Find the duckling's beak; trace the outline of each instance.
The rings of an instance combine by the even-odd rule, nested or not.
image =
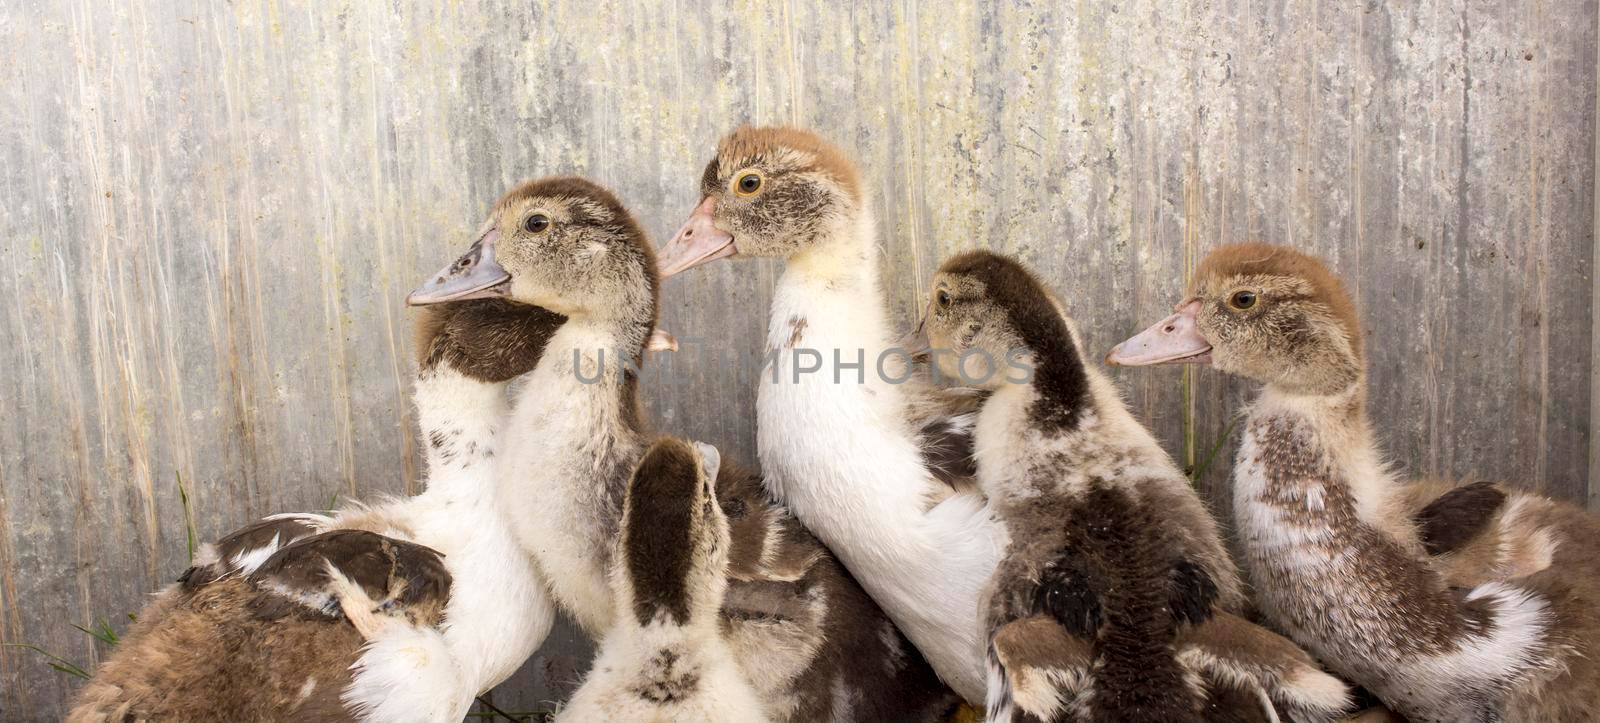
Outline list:
[[[465,253],[407,296],[406,304],[417,306],[470,299],[503,297],[509,294],[511,276],[496,262],[494,250],[499,231],[491,226],[480,237]]]
[[[912,331],[903,336],[894,345],[913,358],[925,355],[931,350],[931,342],[926,332],[924,318]]]
[[[1105,359],[1108,365],[1141,366],[1175,363],[1205,363],[1210,361],[1211,344],[1198,332],[1197,318],[1203,303],[1198,299],[1191,299],[1179,307],[1177,312],[1114,347]]]
[[[696,441],[694,445],[701,457],[701,464],[708,479],[715,481],[720,470],[721,462],[719,451],[712,445]]]
[[[665,279],[690,268],[733,255],[737,252],[732,235],[716,227],[715,222],[716,198],[708,195],[695,209],[687,221],[661,251],[658,262],[661,278]]]

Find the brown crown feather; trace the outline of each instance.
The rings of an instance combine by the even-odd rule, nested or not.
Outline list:
[[[744,166],[753,158],[770,153],[779,148],[786,148],[808,154],[813,158],[811,167],[830,176],[843,186],[851,197],[859,200],[861,189],[859,169],[848,154],[835,145],[810,130],[784,126],[762,127],[742,126],[722,140],[718,147],[717,162],[724,167]]]
[[[525,181],[509,190],[497,202],[494,209],[498,212],[520,199],[535,197],[557,199],[581,199],[595,202],[603,208],[607,217],[588,217],[580,220],[592,223],[605,224],[615,224],[641,237],[645,235],[627,209],[610,190],[585,178],[574,176],[555,176]]]
[[[1199,293],[1212,283],[1243,275],[1264,275],[1291,276],[1305,280],[1312,287],[1315,301],[1325,305],[1344,328],[1355,353],[1359,356],[1362,351],[1361,325],[1355,305],[1339,278],[1319,258],[1289,247],[1261,242],[1244,242],[1224,245],[1213,250],[1201,261],[1190,287],[1190,295]]]

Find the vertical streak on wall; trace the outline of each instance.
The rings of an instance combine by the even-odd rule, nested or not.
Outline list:
[[[0,456],[0,617],[0,664],[0,682],[10,681],[15,674],[15,649],[8,646],[18,644],[23,638],[22,612],[16,584],[16,560],[13,552],[12,533],[9,522],[10,517],[5,494],[7,471],[4,458]]]
[[[920,88],[913,77],[920,54],[917,47],[921,30],[919,8],[915,1],[900,4],[903,14],[896,29],[900,51],[895,62],[903,105],[898,123],[901,138],[904,145],[902,163],[905,204],[903,212],[909,235],[908,243],[912,256],[911,267],[916,288],[920,289],[924,264],[921,254],[924,246],[921,228],[924,182],[919,173],[920,125],[915,119],[920,101]],[[878,213],[887,215],[888,209],[878,209]]]
[[[1591,366],[1589,460],[1587,480],[1587,500],[1590,510],[1600,510],[1600,492],[1595,481],[1600,480],[1600,433],[1596,433],[1592,426],[1594,420],[1600,419],[1600,366]],[[1588,232],[1588,238],[1592,247],[1593,261],[1591,268],[1591,304],[1600,302],[1600,183],[1595,183],[1592,191],[1594,199],[1594,212]],[[1593,150],[1593,167],[1596,178],[1600,178],[1600,42],[1595,42],[1592,66],[1595,70],[1594,86],[1595,94],[1594,123],[1591,129]],[[1595,314],[1591,307],[1591,361],[1600,357],[1600,314]],[[1600,15],[1596,16],[1595,37],[1600,38]]]
[[[1532,476],[1536,479],[1548,479],[1550,398],[1549,394],[1550,334],[1547,310],[1549,306],[1547,279],[1550,248],[1549,230],[1544,220],[1548,190],[1544,185],[1546,175],[1544,157],[1548,151],[1537,142],[1536,134],[1548,115],[1550,87],[1547,78],[1548,60],[1534,64],[1535,93],[1526,106],[1527,202],[1524,226],[1528,249],[1524,256],[1528,260],[1522,287],[1522,318],[1533,327],[1537,352],[1535,368],[1530,371],[1536,398],[1532,406],[1536,421],[1534,427]],[[1535,0],[1530,19],[1536,31],[1543,32],[1546,19],[1543,0]]]

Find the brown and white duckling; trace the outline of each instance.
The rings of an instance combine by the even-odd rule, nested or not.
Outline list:
[[[421,301],[491,295],[552,309],[568,318],[521,387],[513,412],[501,483],[520,542],[537,559],[557,600],[592,637],[603,638],[627,611],[617,609],[609,583],[630,475],[656,437],[640,408],[637,376],[655,327],[658,285],[654,252],[642,230],[612,193],[581,179],[555,177],[513,188],[495,207],[482,240],[457,265],[472,270],[467,281],[447,294],[417,297]],[[731,528],[730,586],[722,608],[730,647],[773,720],[876,719],[916,720],[938,716],[955,700],[888,620],[822,546],[782,508],[767,500],[757,477],[722,464],[716,489]]]
[[[1130,365],[1208,361],[1221,370],[1265,383],[1249,409],[1233,480],[1235,518],[1261,612],[1320,659],[1413,721],[1506,720],[1575,720],[1589,717],[1600,703],[1600,666],[1592,649],[1600,630],[1594,611],[1600,599],[1600,528],[1591,516],[1571,506],[1486,485],[1466,486],[1421,505],[1431,488],[1405,488],[1382,459],[1367,418],[1362,334],[1355,308],[1338,279],[1317,259],[1286,247],[1252,243],[1220,247],[1204,259],[1176,313],[1112,349],[1109,362]]]
[[[488,300],[440,307],[418,323],[421,360],[414,393],[422,434],[428,441],[428,488],[420,496],[366,506],[354,504],[330,515],[275,515],[202,547],[191,568],[142,612],[133,630],[79,693],[69,721],[174,720],[342,720],[421,721],[460,720],[476,695],[506,679],[536,648],[550,629],[555,609],[499,511],[491,459],[502,444],[506,381],[532,367],[560,318],[541,309]]]
[[[1203,672],[1186,665],[1173,641],[1181,629],[1206,623],[1216,610],[1238,612],[1245,604],[1240,582],[1214,521],[1188,481],[1150,433],[1136,421],[1107,377],[1083,359],[1074,325],[1044,285],[1017,260],[987,251],[974,251],[948,259],[934,276],[920,330],[924,346],[943,374],[992,391],[979,416],[975,437],[978,481],[1011,541],[990,583],[982,627],[992,636],[1005,625],[1043,613],[1054,618],[1071,636],[1092,641],[1092,665],[1082,668],[1082,697],[1063,701],[1062,718],[1134,721],[1200,720],[1207,710]],[[1319,671],[1296,690],[1270,690],[1275,697],[1297,704],[1306,689],[1326,696],[1313,702],[1312,715],[1332,715],[1346,704],[1342,685]],[[1009,720],[1015,706],[1007,671],[991,645],[988,697],[991,721]]]
[[[742,128],[723,139],[700,180],[701,203],[663,252],[663,277],[724,257],[773,257],[787,260],[771,304],[766,347],[772,367],[763,373],[758,392],[757,443],[768,489],[833,550],[953,689],[972,702],[984,699],[984,641],[977,625],[979,595],[1004,546],[1003,530],[993,523],[981,495],[950,486],[945,460],[964,461],[924,446],[945,436],[926,433],[925,402],[909,383],[905,356],[896,343],[881,290],[876,220],[856,166],[845,152],[807,131],[789,128]],[[821,361],[818,372],[802,373]]]
[[[564,722],[619,721],[698,723],[702,721],[766,721],[764,710],[725,640],[720,612],[727,585],[730,539],[729,524],[716,498],[715,481],[721,458],[713,447],[663,437],[650,448],[634,473],[625,498],[621,534],[610,579],[619,612],[617,623],[604,635],[594,666],[556,720]]]

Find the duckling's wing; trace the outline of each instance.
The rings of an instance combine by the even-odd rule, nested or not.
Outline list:
[[[1289,720],[1329,720],[1343,712],[1352,704],[1348,686],[1322,670],[1311,656],[1287,639],[1229,613],[1218,611],[1204,623],[1183,629],[1179,637],[1180,660],[1207,679],[1213,688],[1227,688],[1220,693],[1213,691],[1213,698],[1248,700],[1241,692],[1258,691],[1270,700],[1260,702],[1266,719],[1270,720],[1277,715],[1267,709],[1283,710]]]
[[[179,581],[185,589],[191,590],[230,574],[249,574],[282,548],[296,541],[323,531],[333,521],[328,516],[310,513],[291,513],[270,516],[235,531],[212,543],[204,544],[197,550],[191,567],[180,576]]]
[[[915,431],[925,464],[936,479],[959,491],[975,487],[976,465],[974,457],[974,429],[979,411],[988,394],[980,389],[961,387],[942,388],[924,387],[913,390],[910,417],[911,426]]]
[[[1455,488],[1435,498],[1414,515],[1421,543],[1430,555],[1441,555],[1462,547],[1485,530],[1507,499],[1506,493],[1490,482],[1480,482]]]
[[[988,658],[988,721],[1050,720],[1068,720],[1078,699],[1087,692],[1094,657],[1091,640],[1070,635],[1056,620],[1044,615],[1038,615],[1013,621],[1000,627],[991,640]]]
[[[346,617],[369,639],[391,619],[403,619],[410,624],[431,625],[438,623],[450,593],[451,577],[441,554],[427,547],[367,531],[340,529],[303,538],[281,549],[245,578],[263,594],[254,604],[254,614],[263,619],[310,615],[333,618]]]

